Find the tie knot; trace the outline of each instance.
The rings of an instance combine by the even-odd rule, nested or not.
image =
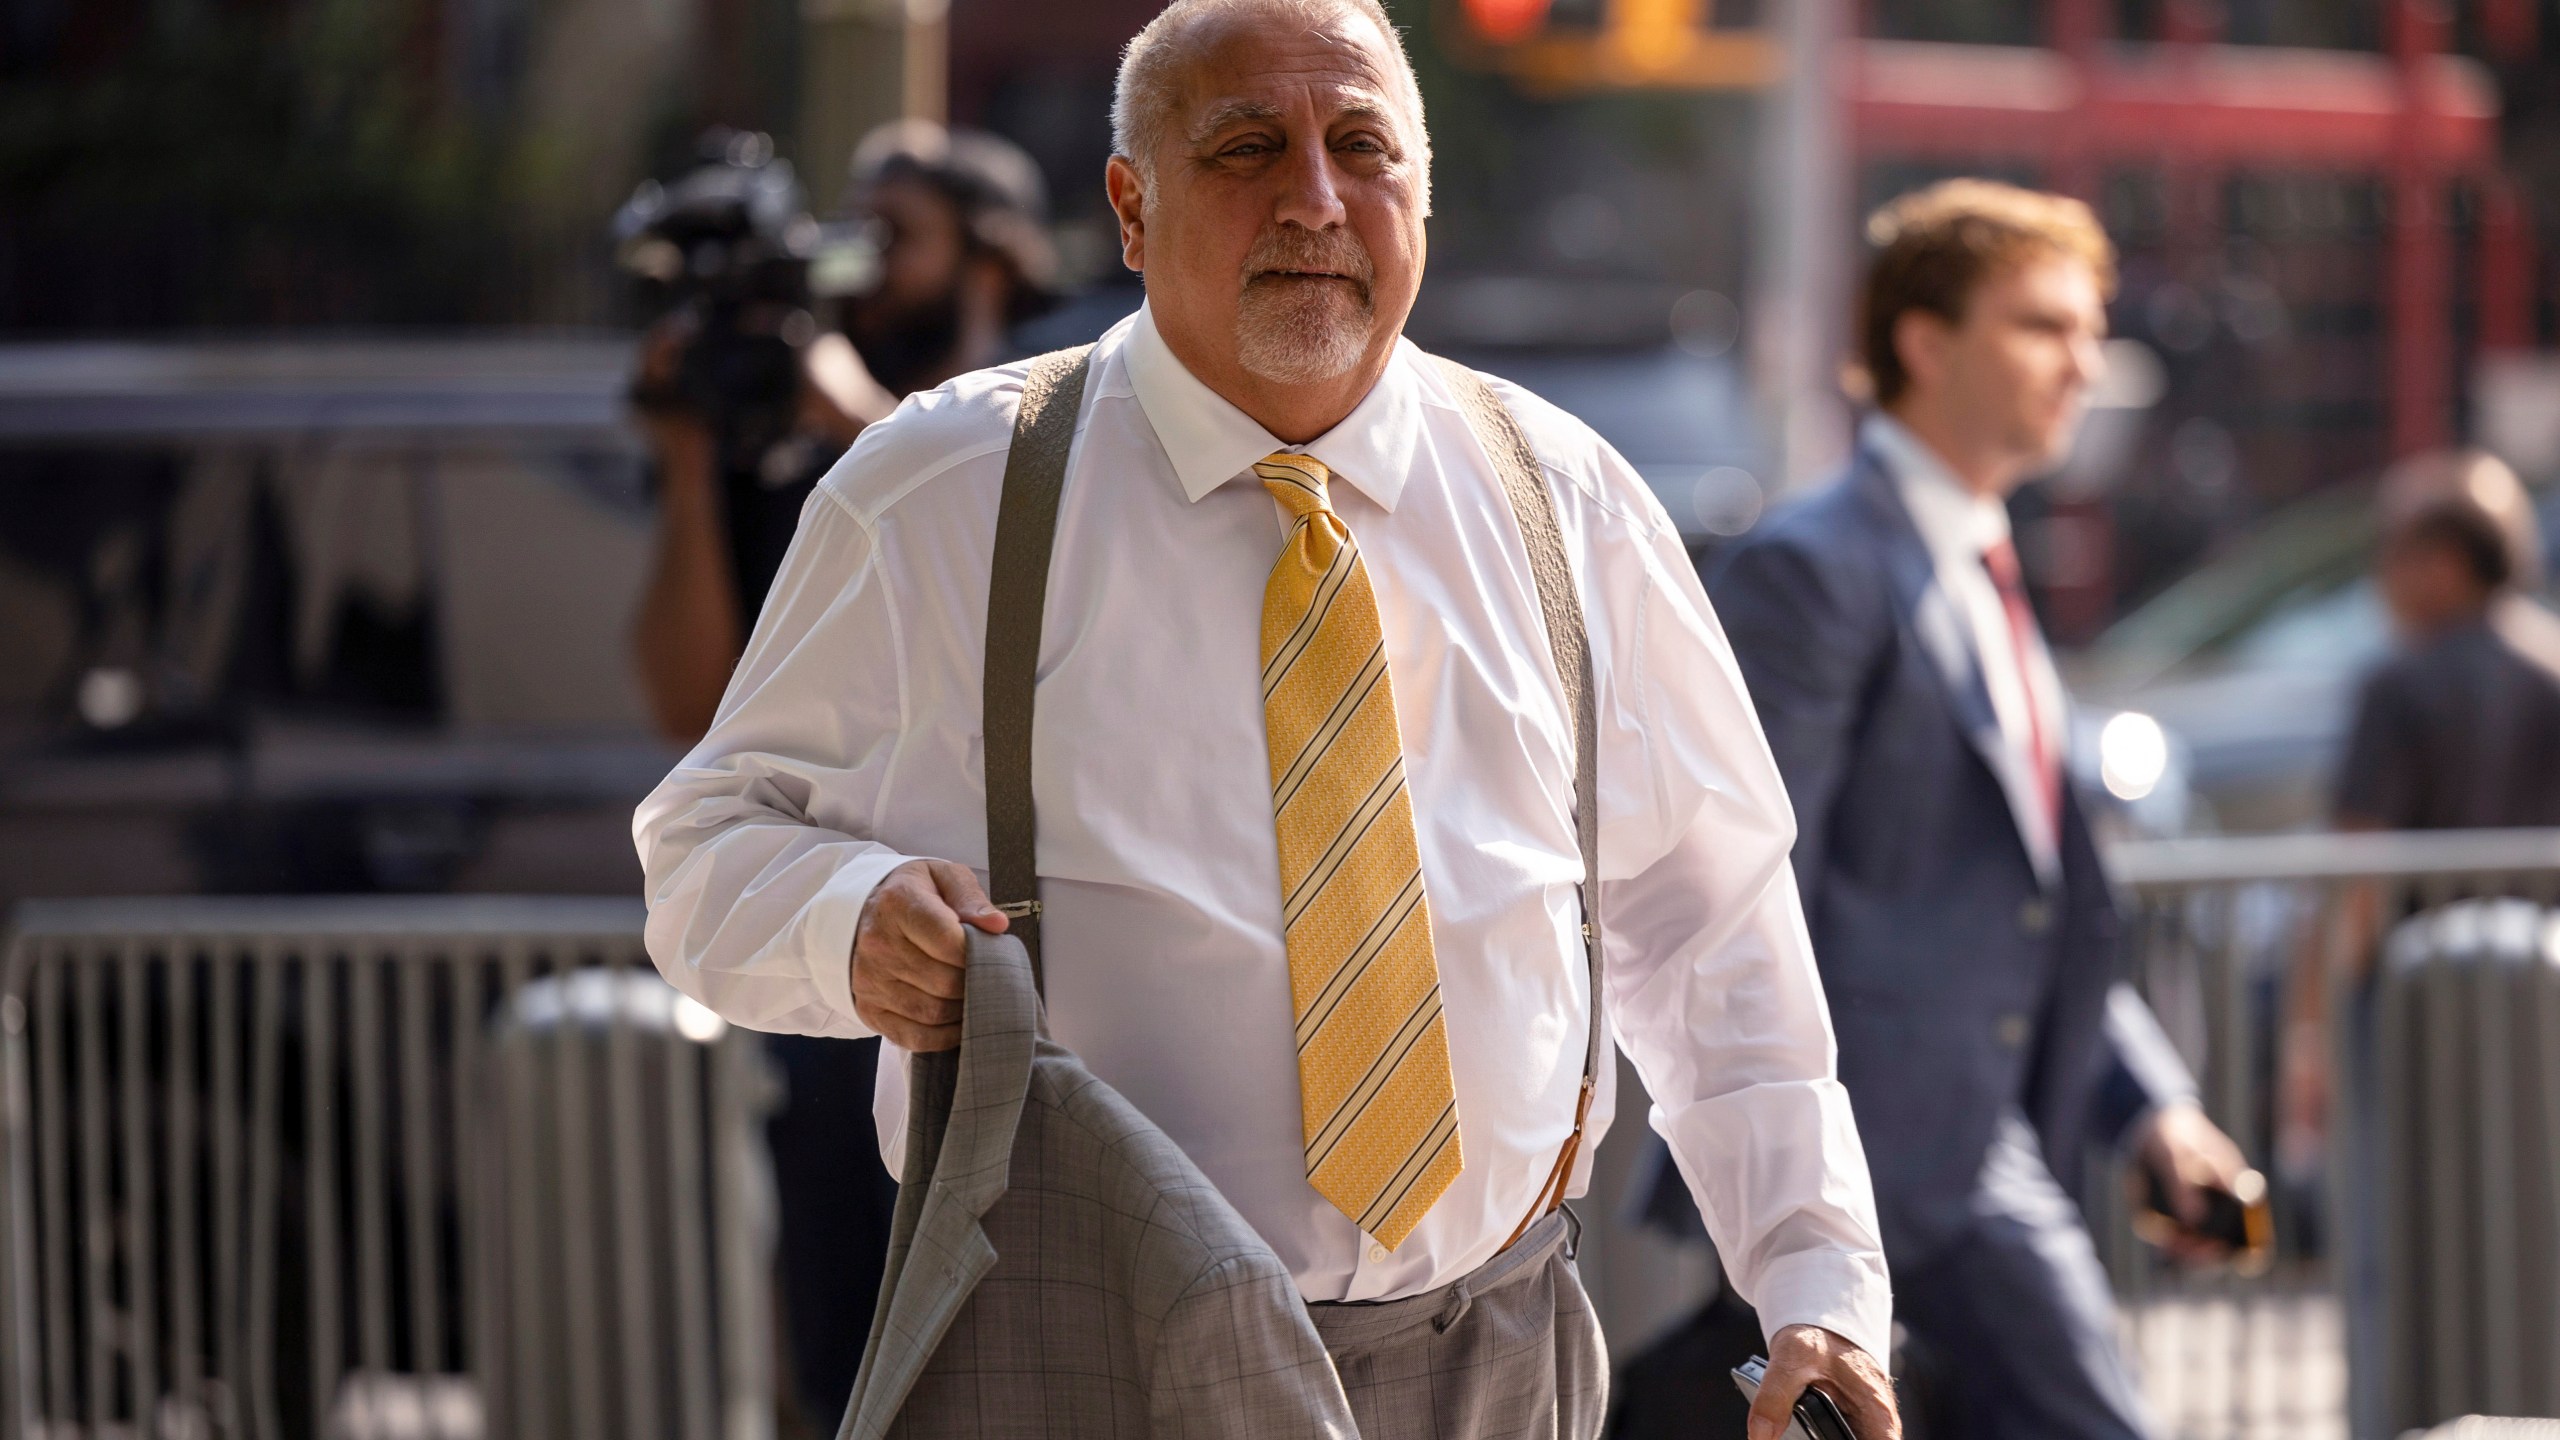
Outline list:
[[[1983,564],[1997,587],[2005,591],[2020,587],[2022,580],[2020,564],[2012,542],[2005,537],[1992,543],[1984,549],[1982,556]]]
[[[1308,455],[1280,452],[1254,464],[1253,469],[1269,491],[1296,517],[1302,519],[1311,513],[1331,511],[1327,489],[1332,474],[1323,463]]]

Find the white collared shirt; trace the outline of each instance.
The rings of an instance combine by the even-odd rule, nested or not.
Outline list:
[[[1041,650],[1033,749],[1044,960],[1051,1031],[1177,1142],[1289,1265],[1309,1300],[1395,1299],[1457,1280],[1493,1256],[1531,1207],[1571,1124],[1588,1033],[1570,732],[1524,549],[1509,509],[1442,376],[1408,343],[1354,413],[1312,445],[1284,447],[1180,365],[1142,310],[1097,345],[1062,503]],[[1770,1326],[1818,1323],[1883,1356],[1891,1308],[1872,1199],[1788,860],[1794,829],[1783,786],[1678,534],[1630,466],[1583,425],[1522,391],[1502,388],[1545,466],[1588,615],[1596,681],[1608,1012],[1736,1281]],[[964,375],[868,430],[816,491],[709,734],[641,807],[634,826],[650,893],[649,948],[670,981],[731,1020],[755,1028],[860,1037],[847,964],[862,902],[888,871],[915,856],[985,865],[979,694],[990,545],[1022,367]],[[1312,453],[1339,476],[1331,495],[1372,573],[1396,695],[1461,1117],[1463,1172],[1398,1250],[1380,1249],[1307,1184],[1259,673],[1260,608],[1286,517],[1248,467],[1286,447]],[[887,1051],[876,1112],[892,1152],[904,1136],[904,1063]],[[1614,1106],[1604,1066],[1592,1142]]]
[[[2023,639],[2027,660],[2022,667],[2007,608],[1983,561],[1986,551],[2013,538],[2004,501],[1968,490],[1929,446],[1890,415],[1874,413],[1862,425],[1862,441],[1883,460],[1933,560],[1937,582],[1958,608],[1999,727],[2003,763],[1999,777],[2035,869],[2049,884],[2059,877],[2059,841],[2036,772],[2035,727],[2053,739],[2057,760],[2066,752],[2068,699],[2040,632],[2031,625]]]

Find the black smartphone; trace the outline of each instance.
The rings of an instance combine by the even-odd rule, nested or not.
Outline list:
[[[2201,1189],[2207,1211],[2201,1224],[2190,1226],[2174,1218],[2165,1183],[2146,1167],[2141,1174],[2141,1206],[2133,1221],[2136,1232],[2154,1243],[2164,1243],[2173,1233],[2182,1232],[2218,1243],[2231,1252],[2233,1265],[2247,1274],[2263,1268],[2272,1246],[2273,1231],[2264,1178],[2254,1170],[2242,1173],[2235,1191],[2212,1186]]]
[[[1801,1394],[1794,1408],[1793,1421],[1783,1440],[1856,1440],[1843,1415],[1829,1396],[1818,1389],[1808,1386]],[[1755,1356],[1730,1372],[1746,1398],[1755,1401],[1768,1365],[1766,1358]]]

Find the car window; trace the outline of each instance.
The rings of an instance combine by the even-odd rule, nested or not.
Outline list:
[[[2360,576],[2344,585],[2296,590],[2222,648],[2222,660],[2239,669],[2331,672],[2344,668],[2359,671],[2383,655],[2391,642],[2389,620],[2374,583]]]
[[[2189,574],[2118,621],[2096,640],[2087,658],[2090,672],[2111,677],[2116,686],[2139,686],[2191,661],[2226,658],[2273,615],[2292,605],[2333,592],[2362,573],[2372,545],[2370,487],[2343,487],[2296,502],[2229,544]]]

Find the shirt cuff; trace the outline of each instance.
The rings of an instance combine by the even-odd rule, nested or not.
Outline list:
[[[1831,1331],[1868,1352],[1882,1366],[1890,1366],[1892,1306],[1889,1282],[1881,1255],[1856,1255],[1833,1251],[1807,1251],[1781,1257],[1769,1263],[1750,1299],[1762,1322],[1765,1338],[1771,1340],[1790,1325],[1809,1324]]]
[[[814,987],[831,1012],[866,1036],[874,1031],[857,1016],[850,986],[853,945],[861,913],[872,891],[893,871],[917,858],[866,846],[866,852],[844,863],[830,878],[808,906],[805,936],[805,950]]]

